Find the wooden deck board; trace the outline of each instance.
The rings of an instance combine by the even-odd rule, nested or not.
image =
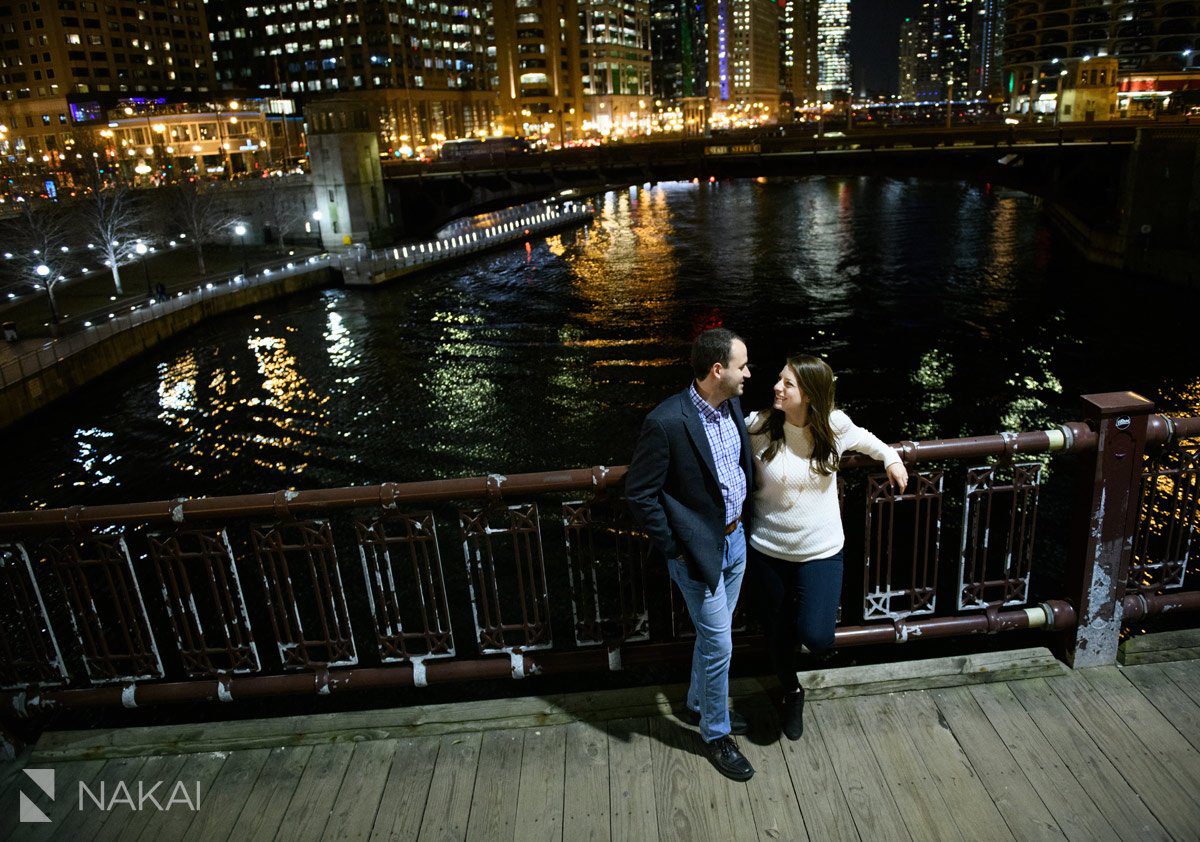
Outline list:
[[[71,793],[72,807],[60,826],[54,827],[54,836],[61,839],[90,839],[99,829],[109,814],[94,807],[94,803],[89,800],[85,802],[87,808],[80,811],[77,793]],[[135,781],[139,772],[150,758],[139,757],[109,760],[94,781],[90,788],[99,799],[102,785],[107,799],[111,799],[112,789],[121,781]]]
[[[852,706],[907,828],[914,839],[963,840],[962,834],[927,768],[921,753],[896,715],[897,706],[903,703],[901,696],[873,696],[853,699]]]
[[[525,842],[541,842],[562,839],[563,833],[566,727],[558,726],[525,729],[517,796],[517,815],[518,835]]]
[[[794,741],[783,738],[779,742],[808,836],[814,842],[837,841],[842,842],[857,842],[860,836],[822,736],[822,727],[810,710],[805,717],[805,731],[800,740]]]
[[[168,811],[155,812],[137,836],[125,835],[122,840],[138,839],[147,842],[158,842],[188,838],[188,830],[205,809],[204,794],[209,792],[212,784],[228,758],[225,752],[188,755],[186,764],[178,770],[179,780],[191,793],[194,800],[197,785],[200,791],[200,810],[195,812],[185,809],[174,808]]]
[[[468,823],[466,839],[482,842],[513,840],[516,832],[517,800],[513,791],[513,782],[519,780],[523,750],[524,732],[518,729],[505,729],[482,734],[475,784]]]
[[[368,837],[374,825],[382,796],[397,749],[397,740],[364,741],[356,744],[336,799],[333,811],[326,823],[322,839],[358,841]]]
[[[1009,830],[1016,839],[1029,842],[1065,838],[1057,823],[1021,767],[966,688],[937,689],[931,696],[960,750],[965,756]]]
[[[91,754],[111,742],[113,757],[80,761],[51,752],[30,766],[57,770],[57,799],[34,798],[56,820],[52,826],[16,823],[17,794],[34,786],[18,769],[0,784],[0,838],[101,842],[110,839],[282,840],[323,839],[624,840],[893,840],[1142,840],[1200,838],[1200,662],[1175,662],[1077,672],[1032,680],[971,681],[943,690],[941,674],[928,689],[881,694],[888,680],[867,682],[873,692],[811,701],[801,741],[783,739],[775,711],[762,705],[743,705],[754,730],[738,742],[758,771],[746,785],[724,779],[704,758],[696,731],[665,715],[661,697],[625,693],[638,717],[617,719],[614,699],[597,698],[603,722],[565,706],[540,724],[491,711],[479,722],[454,721],[455,705],[431,706],[411,715],[442,730],[437,736],[395,736],[390,729],[331,729],[324,742],[310,744],[311,734],[288,735],[284,745],[264,747],[246,722],[238,727],[254,747],[220,752],[194,752],[176,736],[158,741],[148,729],[137,738],[156,750],[134,756],[127,737],[98,734],[85,740]],[[137,780],[202,783],[201,811],[77,810],[77,781],[81,776],[92,786],[124,780],[135,797]],[[202,738],[206,746],[220,735],[206,724]],[[529,711],[545,702],[524,700]],[[73,736],[58,745],[81,744]]]
[[[611,721],[608,726],[609,780],[610,802],[610,827],[612,839],[635,839],[658,842],[659,834],[655,779],[648,718]]]
[[[442,740],[436,737],[397,739],[394,758],[389,771],[370,836],[371,841],[400,840],[407,842],[418,837]]]
[[[1093,739],[1112,759],[1129,784],[1142,798],[1162,825],[1177,839],[1200,839],[1200,756],[1139,691],[1114,667],[1084,671],[1064,677],[1050,685]]]
[[[611,827],[608,735],[605,725],[577,722],[566,726],[566,755],[565,762],[563,839],[575,842],[600,842],[611,839]]]
[[[238,842],[242,840],[273,840],[277,828],[281,822],[313,750],[312,746],[282,746],[267,750],[269,754],[264,764],[271,774],[261,774],[255,781],[226,838]]]
[[[170,798],[170,792],[176,780],[182,779],[181,772],[185,764],[185,757],[167,755],[148,758],[136,776],[148,790],[153,788],[152,794],[156,802],[165,806]],[[125,839],[136,839],[156,815],[151,804],[147,803],[147,810],[137,811],[127,807],[116,808],[104,823],[90,838],[98,842],[108,842]],[[132,797],[137,800],[139,796],[134,782],[130,781]],[[165,782],[160,786],[155,787],[158,781]]]
[[[97,759],[52,765],[56,772],[56,798],[50,805],[33,792],[33,800],[52,821],[48,824],[19,824],[19,790],[33,791],[37,787],[22,773],[18,772],[11,783],[11,790],[6,789],[3,794],[5,809],[0,810],[0,839],[9,839],[15,842],[42,842],[53,837],[59,828],[65,825],[67,817],[78,809],[77,795],[79,782],[91,785],[96,781],[107,764],[105,760]]]
[[[481,738],[477,732],[442,736],[418,838],[422,840],[461,840],[465,838],[476,776]]]
[[[901,696],[894,708],[897,718],[907,730],[951,816],[965,839],[986,842],[1008,842],[1014,838],[972,765],[965,755],[947,724],[941,716],[931,694],[908,692]]]
[[[858,833],[863,840],[874,839],[904,840],[912,838],[854,711],[847,700],[815,702],[809,705],[805,716],[816,721]]]
[[[275,834],[276,842],[295,842],[299,840],[320,840],[326,824],[334,808],[336,794],[339,790],[355,746],[355,743],[334,743],[326,745],[314,747],[303,772]]]
[[[1121,838],[1095,803],[1088,791],[1068,768],[1069,760],[1061,756],[1057,745],[1071,742],[1072,736],[1050,727],[1054,722],[1043,721],[1040,731],[1033,715],[1022,706],[1009,685],[995,685],[987,688],[970,688],[970,694],[1026,775],[1066,837],[1071,841],[1114,840]],[[1124,815],[1123,802],[1131,794],[1121,780],[1123,798],[1113,804],[1111,812],[1122,827],[1132,827]],[[1101,758],[1100,769],[1111,776],[1117,775],[1106,760]],[[1063,716],[1062,710],[1047,709],[1041,719]],[[1148,814],[1144,806],[1139,804],[1142,812]],[[1074,762],[1085,762],[1077,756]]]
[[[1087,729],[1078,722],[1047,681],[1035,680],[1008,685],[1006,701],[1015,697],[1034,723],[1034,733],[1041,733],[1053,755],[1064,765],[1064,774],[1069,775],[1087,794],[1096,812],[1104,817],[1116,835],[1121,839],[1137,838],[1160,839],[1168,838],[1167,832],[1115,764],[1114,758],[1092,739]]]
[[[751,723],[751,734],[740,740],[740,747],[756,770],[756,774],[746,789],[749,796],[759,840],[791,840],[803,842],[810,839],[790,775],[782,744],[789,741],[780,738],[780,724],[773,709],[764,708],[745,711]],[[824,842],[824,837],[817,837],[820,842]]]
[[[271,749],[254,749],[231,752],[207,792],[202,794],[202,809],[187,832],[190,837],[200,840],[218,840],[227,838],[252,792],[260,774],[271,755]],[[274,774],[273,768],[268,774]],[[183,755],[185,759],[191,756]]]
[[[745,783],[733,782],[716,772],[701,754],[701,743],[697,732],[672,718],[656,717],[649,722],[660,839],[685,841],[699,839],[754,839],[756,835],[753,816]]]
[[[1200,749],[1200,705],[1175,683],[1160,664],[1147,663],[1123,668],[1122,673],[1137,689],[1195,749]]]

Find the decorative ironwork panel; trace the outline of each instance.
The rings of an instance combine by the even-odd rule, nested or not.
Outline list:
[[[355,521],[365,581],[381,657],[384,662],[412,661],[454,655],[455,651],[444,579],[433,512],[388,513]]]
[[[1023,463],[1012,466],[1011,482],[998,481],[994,465],[972,468],[967,471],[961,550],[959,564],[958,609],[985,609],[990,605],[1014,606],[1024,604],[1028,599],[1033,547],[1042,465],[1038,463]]]
[[[0,689],[19,689],[31,686],[51,686],[65,684],[69,676],[25,547],[21,543],[0,544]]]
[[[464,552],[479,645],[483,653],[511,652],[547,648],[552,645],[547,589],[537,504],[529,503],[509,506],[491,505],[480,508],[459,508],[459,515],[464,541]],[[519,614],[520,622],[511,620]]]
[[[185,672],[192,677],[215,677],[229,674],[258,672],[261,666],[247,611],[247,604],[226,532],[221,530],[180,530],[168,535],[154,534],[148,536],[148,542]]]
[[[1200,547],[1200,447],[1174,447],[1145,462],[1140,494],[1139,516],[1128,580],[1128,587],[1145,593],[1182,587],[1189,563]]]
[[[162,662],[150,628],[148,616],[123,533],[91,535],[81,541],[48,541],[43,545],[48,559],[65,594],[69,614],[76,635],[82,646],[85,668],[91,681],[98,684],[159,678],[163,676]]]
[[[940,544],[943,473],[939,471],[928,474],[911,474],[907,492],[898,494],[885,475],[868,476],[864,564],[864,619],[900,619],[913,615],[931,614],[935,611],[937,572]]]
[[[649,538],[636,527],[624,498],[604,498],[563,503],[563,520],[571,587],[575,641],[579,646],[649,639],[649,617],[646,604],[644,572],[650,551]]]
[[[357,664],[357,658],[343,584],[330,526],[327,521],[308,521],[251,528],[251,537],[263,582],[282,664],[285,669],[306,669]]]

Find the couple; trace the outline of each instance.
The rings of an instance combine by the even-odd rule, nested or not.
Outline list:
[[[699,725],[705,755],[723,775],[746,782],[755,772],[730,735],[748,733],[746,719],[728,709],[728,675],[731,653],[731,620],[748,564],[760,590],[772,659],[784,692],[783,728],[789,740],[801,738],[804,692],[797,679],[793,654],[801,642],[815,653],[832,647],[841,588],[843,535],[835,476],[842,452],[853,449],[883,462],[891,483],[903,491],[909,478],[897,452],[834,408],[834,374],[824,361],[806,354],[789,357],[775,385],[773,408],[743,418],[739,398],[750,375],[746,344],[730,330],[708,329],[696,339],[690,356],[695,379],[687,390],[666,400],[647,416],[626,479],[626,491],[633,513],[667,561],[670,575],[681,591],[697,632],[684,720]]]

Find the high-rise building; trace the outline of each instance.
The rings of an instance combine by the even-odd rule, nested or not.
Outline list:
[[[648,131],[653,115],[650,16],[649,0],[578,0],[580,14],[581,76],[587,120],[603,134],[636,134]]]
[[[780,97],[779,70],[780,23],[783,7],[774,0],[715,0],[709,6],[709,98],[714,116],[725,115],[729,120],[756,122],[777,120]]]
[[[580,50],[581,20],[577,0],[516,0],[493,4],[495,49],[500,118],[507,132],[527,136],[545,137],[552,142],[563,142],[580,137],[585,119]]]
[[[973,96],[975,89],[971,84],[971,61],[972,55],[971,34],[977,0],[924,0],[918,15],[918,23],[915,84],[915,100],[920,101],[943,101],[953,88],[955,97]]]
[[[918,69],[918,61],[920,28],[917,20],[907,16],[901,24],[899,40],[898,75],[898,92],[901,102],[913,102],[916,98],[916,84]]]
[[[1002,64],[1005,3],[1001,0],[975,0],[970,31],[970,61],[968,88],[976,98],[986,98],[1002,95]]]
[[[0,99],[11,101],[81,95],[151,92],[162,94],[208,91],[213,81],[208,29],[201,0],[159,0],[152,8],[135,0],[110,0],[98,3],[91,0],[31,0],[0,5]]]
[[[818,94],[823,101],[828,102],[845,98],[851,92],[851,73],[849,41],[850,25],[850,0],[819,0],[817,41],[818,57]]]
[[[43,162],[55,169],[73,147],[72,159],[83,154],[76,145],[98,144],[93,131],[120,100],[140,109],[147,101],[161,102],[200,98],[214,86],[208,29],[201,0],[160,0],[152,6],[133,0],[56,0],[27,0],[0,4],[0,127],[0,161]]]
[[[445,139],[488,133],[495,128],[494,72],[488,55],[490,3],[485,0],[458,0],[454,3],[414,0],[403,5],[386,5],[370,0],[285,0],[251,0],[252,5],[232,0],[207,0],[218,83],[225,89],[281,93],[304,99],[362,91],[362,99],[372,101],[384,147],[418,146]]]
[[[670,104],[677,104],[687,98],[706,96],[708,75],[707,30],[706,0],[651,0],[652,87],[655,98]]]
[[[818,22],[818,0],[785,0],[780,43],[780,85],[796,106],[817,99],[818,61],[817,44]]]

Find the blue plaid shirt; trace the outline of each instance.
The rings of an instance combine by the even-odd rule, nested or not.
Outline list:
[[[731,523],[740,517],[748,488],[747,478],[741,464],[741,440],[738,428],[730,413],[731,405],[728,399],[714,409],[700,394],[693,383],[688,393],[699,414],[712,454],[717,472],[717,478],[722,490],[725,509],[725,524]]]

